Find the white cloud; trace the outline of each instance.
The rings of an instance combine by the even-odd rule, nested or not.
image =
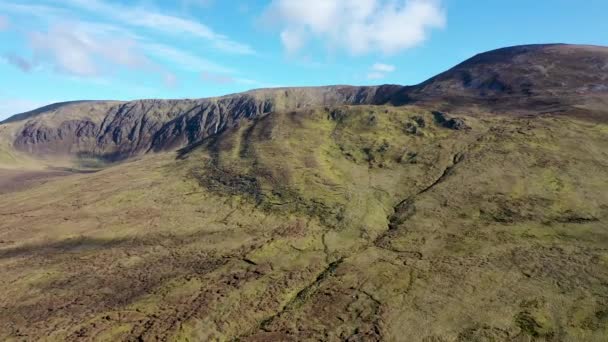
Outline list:
[[[0,58],[26,72],[30,71],[38,66],[49,66],[57,72],[79,77],[90,77],[99,78],[114,71],[115,67],[125,67],[131,69],[137,69],[150,70],[159,74],[163,79],[165,85],[172,87],[178,82],[175,74],[169,71],[165,67],[149,58],[153,57],[159,62],[169,63],[173,67],[188,71],[197,72],[204,70],[211,70],[216,72],[231,73],[235,71],[233,70],[192,54],[168,45],[148,42],[149,40],[123,28],[106,24],[82,22],[73,22],[54,26],[47,31],[40,31],[30,32],[28,36],[33,58],[29,59],[10,52]]]
[[[380,63],[375,63],[370,69],[367,76],[368,79],[375,80],[384,78],[390,73],[394,72],[397,68],[393,65],[386,64]]]
[[[0,10],[22,14],[31,13],[51,27],[47,30],[30,31],[26,34],[33,58],[28,58],[12,53],[3,54],[0,58],[26,72],[38,67],[50,66],[54,71],[72,76],[98,79],[116,71],[116,67],[126,67],[132,69],[144,69],[157,73],[162,79],[165,85],[172,87],[177,84],[177,76],[162,65],[167,65],[173,68],[199,73],[204,70],[225,73],[233,73],[233,70],[171,45],[160,44],[153,41],[152,36],[147,36],[147,30],[137,30],[118,24],[70,20],[64,18],[74,18],[77,14],[66,8],[59,8],[37,5],[14,4],[7,2],[0,4]],[[99,1],[66,0],[74,6],[78,4],[90,6],[89,9],[108,10],[105,4]],[[161,22],[165,17],[152,14],[138,19],[142,22],[149,20],[150,26],[157,17]],[[214,37],[212,32],[199,29],[199,34]]]
[[[137,7],[129,7],[100,0],[62,0],[61,3],[71,5],[98,15],[102,15],[115,21],[128,25],[147,29],[167,34],[178,35],[183,35],[185,34],[204,39],[210,42],[213,47],[221,51],[238,54],[254,54],[254,50],[248,45],[234,41],[224,35],[215,32],[207,26],[196,21],[180,17],[157,12]]]
[[[176,86],[177,84],[177,77],[174,73],[168,72],[164,74],[164,82],[166,86],[171,88]]]
[[[396,66],[381,63],[377,63],[372,66],[372,70],[379,72],[387,73],[392,72],[396,70]]]
[[[375,51],[390,54],[413,47],[425,41],[433,28],[444,28],[446,21],[445,14],[441,6],[440,0],[307,0],[273,0],[265,12],[264,21],[282,25],[281,39],[285,49],[291,54],[303,48],[308,38],[317,38],[333,49],[344,49],[352,54],[363,54]]]
[[[34,57],[32,64],[44,63],[49,64],[58,72],[78,76],[87,77],[100,75],[104,64],[122,66],[133,68],[142,68],[151,64],[145,55],[139,53],[135,41],[106,35],[99,32],[91,32],[86,25],[59,25],[51,28],[47,31],[37,31],[29,34],[29,41]]]
[[[10,24],[8,18],[5,16],[0,15],[0,31],[3,31],[9,28]]]
[[[221,84],[236,84],[258,86],[262,84],[257,81],[253,80],[244,78],[232,77],[232,76],[219,73],[215,73],[207,71],[203,71],[201,74],[202,81],[203,80],[210,83]]]
[[[305,34],[302,30],[290,29],[286,29],[280,33],[282,43],[286,50],[289,54],[293,54],[301,50],[306,43],[306,39]]]
[[[187,51],[178,46],[178,42],[165,44],[158,43],[158,33],[171,34],[188,38],[203,38],[212,44],[207,44],[228,52],[247,54],[254,53],[250,47],[231,40],[198,22],[149,10],[139,7],[131,7],[101,0],[45,0],[46,5],[17,3],[12,0],[0,1],[0,12],[13,13],[20,16],[32,16],[40,28],[20,31],[26,37],[30,51],[22,55],[11,53],[0,54],[0,62],[4,61],[26,72],[35,70],[48,68],[73,78],[85,78],[91,81],[99,80],[124,68],[145,70],[157,74],[166,86],[173,87],[178,83],[175,69],[197,73],[206,72],[232,75],[239,74],[235,70],[197,55],[195,49]],[[254,81],[229,75],[235,84],[258,84]],[[88,21],[87,11],[102,21]]]

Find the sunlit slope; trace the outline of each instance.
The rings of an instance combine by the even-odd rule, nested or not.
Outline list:
[[[38,169],[43,168],[43,164],[44,163],[14,149],[13,143],[15,132],[18,128],[15,124],[9,123],[0,125],[0,169]]]
[[[443,114],[419,107],[347,106],[274,113],[249,121],[177,154],[163,154],[116,166],[94,174],[70,176],[26,191],[3,195],[0,205],[0,296],[0,339],[101,340],[377,340],[606,340],[608,322],[608,225],[608,126],[564,118],[529,119],[455,113]]]
[[[94,158],[104,162],[122,161],[149,153],[175,150],[232,127],[242,120],[248,120],[275,111],[314,107],[327,105],[384,103],[400,86],[374,86],[366,87],[344,86],[326,86],[320,87],[286,88],[262,89],[219,97],[196,99],[168,100],[148,99],[124,102],[118,101],[80,101],[52,104],[27,113],[16,115],[0,123],[0,139],[9,142],[13,149],[37,158],[75,159]],[[2,128],[11,125],[11,134],[7,134]]]

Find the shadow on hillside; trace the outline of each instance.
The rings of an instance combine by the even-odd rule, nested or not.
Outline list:
[[[116,151],[114,152],[103,153],[85,152],[78,152],[76,155],[82,167],[88,167],[92,168],[102,166],[108,166],[112,164],[127,160],[133,156],[131,153],[122,151]]]
[[[185,159],[189,153],[202,146],[209,143],[210,152],[217,152],[217,148],[216,144],[220,135],[226,131],[220,131],[220,132],[202,139],[201,140],[186,146],[178,150],[176,159]]]
[[[47,170],[52,171],[64,172],[68,173],[81,174],[89,174],[98,172],[102,169],[83,169],[68,167],[47,167]]]
[[[126,238],[106,239],[87,237],[70,238],[64,240],[32,244],[27,244],[16,247],[0,249],[0,259],[29,256],[27,257],[40,257],[46,260],[51,259],[64,253],[71,253],[83,251],[93,251],[116,248],[133,249],[140,247],[147,247],[162,246],[166,248],[191,243],[196,240],[203,239],[216,234],[220,234],[223,232],[213,232],[201,231],[186,235],[152,234],[144,236],[137,236]]]
[[[128,239],[116,239],[110,240],[85,237],[78,238],[70,239],[47,243],[35,244],[29,244],[0,250],[0,259],[3,259],[26,256],[39,256],[47,258],[59,253],[68,253],[77,251],[94,250],[105,248],[113,248],[119,246],[128,246]]]

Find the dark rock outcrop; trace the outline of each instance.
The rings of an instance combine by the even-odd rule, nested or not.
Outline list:
[[[81,149],[86,150],[93,146],[98,129],[95,123],[87,120],[68,120],[60,123],[58,127],[53,128],[39,122],[29,122],[25,125],[16,139],[14,144],[20,150],[35,154],[38,153],[54,153],[60,151],[66,154],[76,152]]]
[[[189,100],[142,100],[127,102],[86,101],[52,105],[45,108],[13,117],[4,123],[22,124],[14,139],[14,147],[18,150],[37,155],[76,155],[83,154],[111,160],[120,160],[151,151],[156,152],[181,148],[236,125],[242,119],[252,119],[279,110],[289,110],[307,107],[322,106],[386,103],[401,86],[361,87],[336,86],[332,87],[264,89],[216,98]]]
[[[442,112],[435,111],[432,113],[436,123],[443,127],[450,129],[457,130],[464,130],[471,128],[466,124],[464,120],[460,118],[453,118]]]

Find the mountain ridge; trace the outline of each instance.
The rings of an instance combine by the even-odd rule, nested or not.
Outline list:
[[[241,93],[198,99],[147,99],[128,101],[99,100],[58,103],[13,116],[0,123],[14,125],[13,136],[3,138],[14,150],[35,156],[54,155],[73,156],[86,155],[110,161],[119,161],[150,152],[157,152],[181,148],[238,124],[239,120],[248,120],[273,112],[328,106],[353,105],[402,105],[421,104],[447,111],[463,109],[468,110],[473,104],[488,112],[513,115],[567,115],[595,121],[608,121],[608,47],[560,44],[537,44],[508,47],[477,54],[452,68],[417,85],[409,86],[394,85],[362,86],[339,85],[314,87],[294,87],[255,89]]]

